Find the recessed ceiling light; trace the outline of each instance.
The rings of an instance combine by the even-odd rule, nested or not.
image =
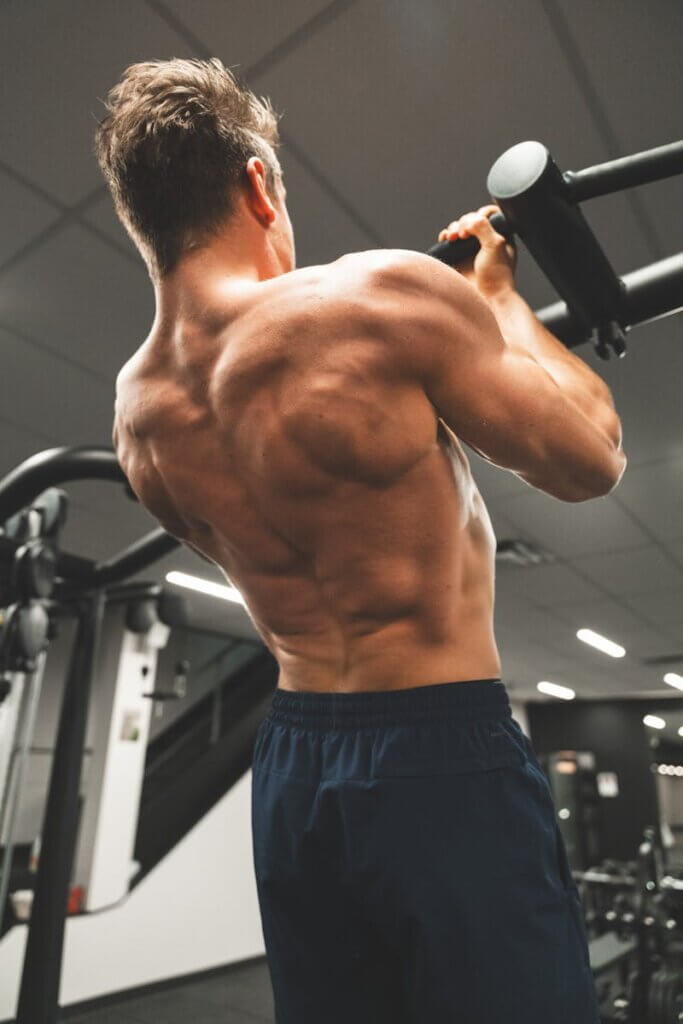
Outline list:
[[[542,681],[537,684],[537,688],[541,693],[561,699],[566,700],[573,700],[576,696],[575,690],[547,681]]]
[[[237,589],[232,586],[219,584],[177,571],[170,571],[166,577],[167,582],[210,596],[245,606],[244,599]]]
[[[576,634],[578,639],[587,644],[614,658],[620,658],[625,656],[626,652],[623,647],[604,637],[590,629],[582,628]]]
[[[666,721],[660,717],[653,715],[646,715],[643,719],[644,724],[649,727],[657,729],[662,729],[666,727]]]
[[[680,690],[683,690],[683,676],[672,672],[670,672],[665,674],[663,678],[664,682],[671,686]]]

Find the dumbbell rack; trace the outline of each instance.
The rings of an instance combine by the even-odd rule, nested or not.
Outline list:
[[[657,829],[647,828],[632,872],[600,869],[574,873],[574,877],[583,890],[612,891],[616,894],[609,911],[604,914],[603,923],[623,942],[623,965],[630,967],[625,991],[620,993],[605,1010],[604,1024],[679,1024],[683,1019],[683,880],[664,873],[663,853]]]

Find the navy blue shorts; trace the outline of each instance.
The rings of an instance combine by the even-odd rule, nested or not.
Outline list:
[[[276,691],[271,710],[259,730],[254,755],[252,818],[255,866],[263,929],[279,1024],[600,1024],[597,1000],[589,962],[582,910],[557,824],[550,789],[528,741],[512,717],[506,689],[499,680],[435,684],[401,691],[329,694]]]

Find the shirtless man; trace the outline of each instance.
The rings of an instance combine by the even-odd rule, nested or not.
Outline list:
[[[542,327],[514,288],[514,253],[486,220],[493,206],[458,218],[438,238],[477,236],[482,246],[473,264],[456,272],[425,255],[399,249],[352,253],[328,265],[297,269],[272,109],[241,86],[219,62],[173,61],[132,66],[109,98],[109,112],[98,132],[98,156],[123,221],[140,248],[153,278],[158,309],[149,335],[118,377],[114,438],[118,457],[138,497],[167,530],[221,568],[242,594],[253,623],[280,665],[279,688],[256,740],[253,776],[253,854],[278,1024],[597,1024],[599,1019],[579,904],[548,788],[530,744],[512,718],[493,629],[495,535],[461,444],[561,501],[578,502],[610,493],[625,470],[620,424],[607,385]]]

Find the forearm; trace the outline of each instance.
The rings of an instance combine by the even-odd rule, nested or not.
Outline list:
[[[621,426],[609,388],[604,382],[581,358],[576,356],[544,327],[518,292],[512,289],[508,289],[488,300],[506,343],[511,347],[525,352],[541,365],[557,384],[565,396],[571,399],[586,417],[598,427],[602,428],[616,447],[621,447]]]

